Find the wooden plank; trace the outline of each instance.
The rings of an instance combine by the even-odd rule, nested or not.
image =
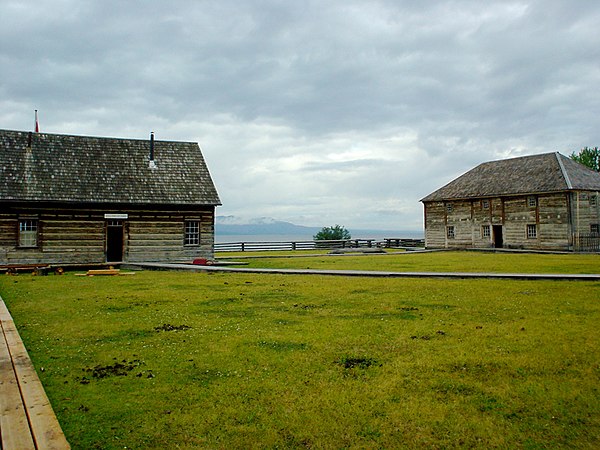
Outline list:
[[[4,303],[0,298],[0,317],[4,334],[21,394],[36,448],[54,450],[71,449],[64,435],[25,347],[17,331],[16,327]]]
[[[120,269],[92,269],[87,271],[87,275],[93,276],[94,275],[117,275],[120,273]]]
[[[28,421],[9,351],[4,335],[3,328],[0,328],[0,424],[1,448],[5,450],[12,449],[33,449],[35,448]]]

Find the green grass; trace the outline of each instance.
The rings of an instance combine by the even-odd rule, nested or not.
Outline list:
[[[455,447],[596,448],[600,445],[600,327],[600,282],[409,279],[391,279],[210,273],[141,272],[129,277],[0,276],[0,291],[15,320],[72,448],[451,448]]]
[[[450,251],[426,253],[396,252],[384,255],[341,256],[327,255],[311,257],[292,258],[292,251],[278,256],[276,252],[238,253],[234,255],[221,254],[217,256],[227,256],[232,258],[244,256],[243,262],[247,262],[249,267],[308,269],[340,269],[408,272],[467,272],[516,273],[600,273],[600,254],[532,254]]]

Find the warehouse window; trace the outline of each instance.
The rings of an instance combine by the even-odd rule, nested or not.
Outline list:
[[[537,238],[537,226],[534,224],[528,224],[527,227],[527,238],[529,239],[533,239]]]
[[[19,221],[19,247],[37,247],[38,243],[38,221],[34,219],[23,219]]]
[[[200,241],[200,221],[185,221],[184,245],[190,246],[195,245],[199,245]]]
[[[490,238],[491,234],[490,225],[483,225],[482,228],[482,237],[485,238]]]

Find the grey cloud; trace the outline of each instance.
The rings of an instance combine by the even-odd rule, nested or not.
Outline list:
[[[600,5],[595,1],[537,0],[483,2],[472,0],[440,1],[247,1],[61,1],[39,0],[34,3],[5,0],[0,6],[0,62],[4,70],[0,85],[0,128],[29,128],[33,109],[39,109],[44,131],[144,137],[153,129],[166,139],[199,140],[222,192],[224,215],[243,208],[281,212],[292,217],[309,217],[310,204],[328,214],[319,199],[332,192],[330,212],[360,221],[350,206],[360,193],[379,210],[412,215],[412,222],[421,221],[418,199],[481,161],[520,154],[557,150],[565,153],[600,141],[597,119],[600,108],[600,27]],[[324,155],[343,155],[352,140],[362,140],[364,153],[327,159]],[[395,197],[416,205],[411,213],[394,201]],[[392,219],[373,210],[373,219],[390,224]],[[304,155],[302,162],[290,162],[290,158]],[[339,186],[350,195],[337,197]],[[400,136],[398,146],[385,143]],[[338,136],[351,136],[341,143]]]

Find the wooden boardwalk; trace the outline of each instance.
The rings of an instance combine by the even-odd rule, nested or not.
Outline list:
[[[69,449],[70,447],[64,435],[32,363],[16,328],[13,320],[4,302],[0,296],[0,426],[1,446],[2,450],[52,449]]]
[[[292,269],[246,268],[226,267],[215,265],[209,266],[169,263],[130,263],[120,265],[124,268],[140,268],[150,270],[210,271],[219,272],[257,273],[272,274],[309,275],[343,276],[350,277],[373,277],[396,278],[439,278],[462,279],[509,279],[532,280],[560,280],[583,281],[600,281],[600,274],[564,274],[542,273],[491,273],[437,272],[403,272],[381,271],[349,270]]]

